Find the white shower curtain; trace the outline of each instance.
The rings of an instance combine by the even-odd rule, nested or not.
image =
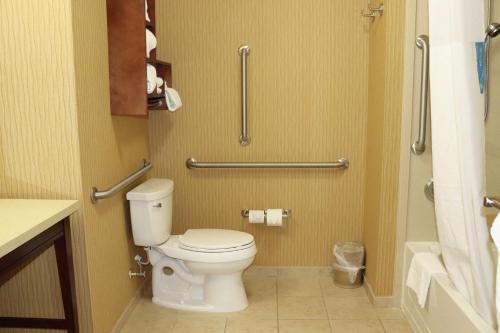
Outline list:
[[[483,111],[484,101],[480,89],[477,66],[476,43],[484,40],[484,10],[482,1],[460,0],[429,0],[430,71],[433,165],[436,215],[439,239],[445,264],[450,277],[458,290],[487,322],[494,326],[495,319],[493,283],[494,277],[492,259],[488,250],[488,231],[485,217],[482,214],[482,199],[484,195],[485,153]]]

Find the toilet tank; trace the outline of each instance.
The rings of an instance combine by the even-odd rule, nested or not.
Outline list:
[[[174,184],[173,180],[153,178],[141,184],[127,193],[127,198],[130,202],[130,212],[133,237],[135,245],[140,246],[149,246],[158,245],[166,242],[170,235],[172,223],[172,204]]]

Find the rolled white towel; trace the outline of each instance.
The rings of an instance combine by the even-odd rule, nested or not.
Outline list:
[[[145,29],[146,43],[146,57],[149,58],[150,56],[151,51],[156,48],[157,44],[157,40],[154,34],[149,29]]]
[[[143,1],[145,2],[145,20],[148,22],[150,22],[150,18],[148,12],[148,7],[147,0]]]
[[[148,94],[150,94],[154,92],[157,86],[157,72],[155,66],[151,65],[152,64],[147,64],[147,84],[146,89]]]
[[[447,273],[443,265],[439,259],[434,253],[425,252],[415,253],[412,259],[408,273],[406,282],[406,286],[412,289],[416,293],[418,302],[421,307],[425,307],[432,276],[437,275],[446,275]]]
[[[162,90],[162,86],[164,85],[164,81],[161,77],[157,77],[156,81],[157,83],[156,93],[159,94],[161,94]]]

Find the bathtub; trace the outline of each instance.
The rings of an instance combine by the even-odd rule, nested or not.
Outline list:
[[[437,276],[432,278],[431,284],[425,308],[420,308],[417,301],[415,293],[410,289],[406,287],[406,275],[413,255],[418,252],[430,252],[439,253],[440,250],[438,242],[407,242],[405,246],[404,261],[404,271],[402,308],[415,332],[420,333],[493,333],[497,332],[487,324],[475,311],[471,306],[458,292],[450,280],[447,276]]]

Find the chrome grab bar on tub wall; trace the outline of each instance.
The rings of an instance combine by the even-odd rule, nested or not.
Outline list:
[[[488,26],[486,30],[485,41],[485,62],[484,66],[485,78],[484,84],[485,100],[484,120],[487,121],[488,116],[489,112],[489,102],[490,90],[489,85],[490,63],[489,59],[491,46],[490,48],[491,39],[496,37],[500,35],[500,24],[495,22],[491,22]],[[490,8],[489,15],[491,19],[491,5]]]
[[[98,200],[110,197],[111,196],[127,186],[139,178],[152,168],[151,163],[146,160],[143,160],[143,166],[138,170],[132,174],[125,178],[121,180],[113,186],[103,191],[99,191],[96,187],[93,187],[90,194],[91,201],[95,204]]]
[[[216,169],[220,168],[227,169],[347,169],[349,166],[349,160],[342,158],[335,162],[199,162],[193,158],[189,158],[186,162],[187,169]]]
[[[422,50],[422,58],[421,81],[420,111],[419,118],[420,121],[419,126],[418,139],[412,144],[411,148],[412,152],[416,155],[422,154],[425,150],[427,112],[428,106],[429,78],[429,41],[428,36],[424,35],[419,35],[416,40],[416,44],[418,48]]]
[[[244,146],[248,145],[250,142],[250,138],[248,134],[248,111],[247,88],[247,78],[248,80],[247,71],[247,59],[250,52],[250,47],[247,45],[243,45],[239,47],[238,51],[241,57],[241,103],[242,101],[241,110],[241,129],[240,144]]]
[[[484,206],[487,207],[493,207],[500,210],[500,199],[499,199],[492,197],[485,197],[484,200]]]

